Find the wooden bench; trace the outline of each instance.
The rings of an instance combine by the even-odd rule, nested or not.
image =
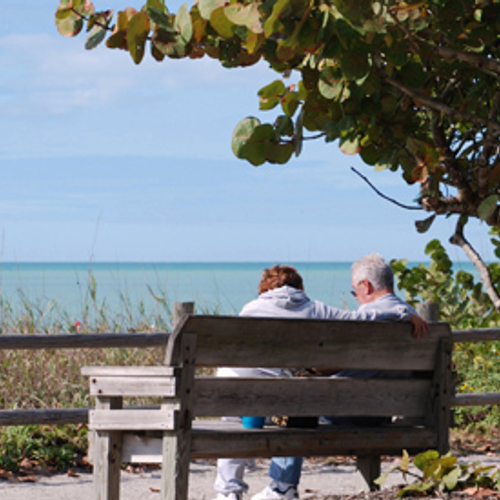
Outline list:
[[[275,319],[211,316],[187,316],[177,326],[169,339],[165,366],[137,367],[85,367],[82,372],[90,377],[90,392],[96,399],[96,406],[89,416],[90,429],[94,431],[93,452],[96,500],[115,500],[119,498],[120,466],[122,462],[162,461],[162,499],[187,500],[189,464],[191,458],[353,455],[357,457],[358,468],[369,485],[379,475],[381,455],[401,455],[403,448],[413,453],[428,449],[447,452],[451,397],[453,392],[451,362],[451,333],[448,324],[433,324],[426,338],[412,339],[410,325],[401,323]],[[219,417],[244,415],[343,416],[398,416],[394,424],[372,427],[346,427],[320,425],[316,428],[285,428],[267,425],[262,429],[244,429],[238,421],[223,421]],[[391,378],[330,378],[326,377],[226,378],[203,375],[199,368],[220,366],[249,367],[304,367],[391,371]],[[154,409],[123,408],[122,399],[128,396],[161,396],[162,405]]]

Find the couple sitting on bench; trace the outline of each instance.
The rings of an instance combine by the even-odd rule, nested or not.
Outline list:
[[[352,292],[361,305],[356,311],[343,310],[310,300],[304,292],[303,279],[293,267],[279,266],[264,270],[260,284],[258,298],[245,305],[239,316],[306,318],[312,319],[355,320],[373,321],[378,320],[401,321],[409,321],[413,323],[413,333],[416,337],[424,335],[428,324],[417,315],[414,309],[397,297],[394,293],[394,279],[392,269],[379,254],[369,254],[352,264]],[[262,491],[252,496],[250,500],[299,499],[298,488],[302,464],[302,457],[273,457],[269,473],[272,482]],[[223,459],[218,460],[215,488],[218,493],[216,500],[241,500],[248,487],[243,478],[248,459]],[[278,368],[219,368],[218,375],[222,376],[249,377],[290,376],[289,371]],[[336,375],[371,377],[375,374],[358,374],[341,372]]]

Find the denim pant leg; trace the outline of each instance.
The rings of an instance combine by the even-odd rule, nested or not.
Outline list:
[[[217,475],[214,487],[216,491],[226,495],[233,493],[245,492],[249,489],[247,483],[243,480],[245,467],[249,459],[244,459],[234,458],[230,459],[226,458],[222,458],[217,460]]]
[[[272,457],[269,473],[269,475],[274,482],[285,483],[295,487],[299,484],[301,473],[301,469],[303,460],[302,457]]]

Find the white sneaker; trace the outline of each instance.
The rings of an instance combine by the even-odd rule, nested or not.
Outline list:
[[[226,495],[222,493],[218,493],[217,497],[213,500],[243,500],[243,494],[241,493],[233,492]]]
[[[288,488],[285,492],[282,492],[277,489],[273,489],[268,485],[264,490],[257,494],[251,497],[251,500],[268,500],[281,499],[288,500],[299,499],[297,488],[293,487]]]

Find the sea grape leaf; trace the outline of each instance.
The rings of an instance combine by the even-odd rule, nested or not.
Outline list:
[[[174,26],[186,44],[190,42],[193,35],[193,26],[190,14],[189,13],[187,4],[183,4],[179,9],[175,18]]]
[[[436,214],[433,214],[433,215],[423,220],[415,222],[415,226],[417,230],[419,233],[423,233],[427,232],[429,228],[430,228],[436,217]]]
[[[484,199],[481,203],[478,208],[478,214],[481,220],[487,220],[495,211],[497,207],[498,202],[500,198],[499,195],[493,194]]]
[[[131,18],[128,24],[127,31],[127,46],[133,60],[137,65],[141,62],[145,52],[145,44],[148,38],[150,25],[149,18],[146,12],[140,11]]]
[[[280,80],[276,80],[262,88],[258,91],[259,101],[259,108],[262,110],[268,110],[273,108],[278,105],[282,97],[286,90],[285,84]]]

